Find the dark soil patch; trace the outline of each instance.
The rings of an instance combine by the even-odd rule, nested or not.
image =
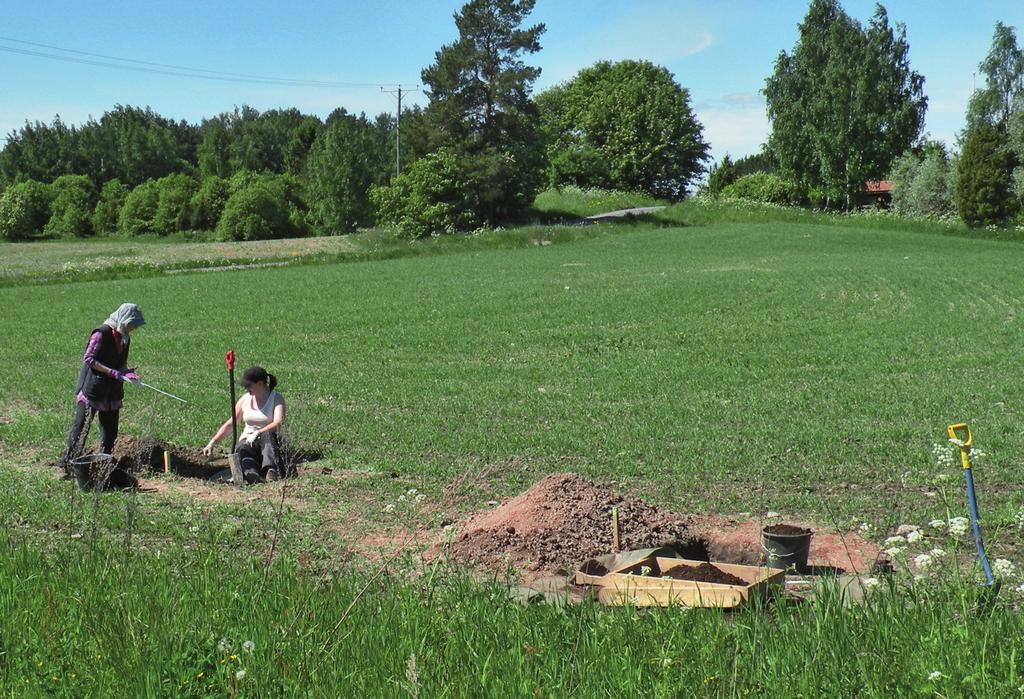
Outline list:
[[[623,573],[655,579],[662,578],[671,578],[669,579],[747,586],[748,582],[707,562],[695,566],[681,565],[663,571],[655,560],[649,564],[643,563],[626,569]]]
[[[812,532],[809,528],[786,524],[775,524],[764,527],[764,531],[769,534],[773,535],[792,536],[803,536]]]
[[[677,580],[682,580],[725,584],[743,586],[749,585],[746,581],[709,563],[703,563],[694,567],[681,565],[662,573],[662,577],[667,577]]]
[[[206,479],[221,470],[224,466],[211,464],[201,450],[179,446],[151,438],[136,438],[129,435],[119,435],[114,445],[113,454],[118,468],[131,473],[164,472],[164,451],[169,453],[170,472],[181,476]]]
[[[472,517],[451,544],[448,553],[453,560],[496,572],[504,572],[508,567],[529,572],[568,572],[576,569],[584,560],[613,551],[612,507],[618,508],[620,549],[627,550],[670,546],[689,559],[707,560],[707,551],[703,541],[694,535],[686,518],[663,510],[574,474],[560,474],[545,478],[520,495],[509,500],[492,510]],[[435,545],[428,553],[428,557],[438,556],[444,545]]]

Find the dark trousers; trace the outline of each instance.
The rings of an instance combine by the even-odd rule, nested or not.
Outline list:
[[[66,469],[72,460],[80,455],[84,450],[84,441],[87,435],[86,421],[88,417],[90,424],[94,415],[98,415],[100,443],[101,452],[111,454],[118,434],[120,410],[110,411],[96,411],[86,404],[82,403],[76,403],[76,409],[72,424],[67,436],[65,451],[60,464]]]
[[[251,444],[239,442],[236,447],[235,452],[240,455],[241,465],[243,472],[255,470],[264,476],[268,468],[279,469],[279,443],[277,433],[262,433],[255,438]]]

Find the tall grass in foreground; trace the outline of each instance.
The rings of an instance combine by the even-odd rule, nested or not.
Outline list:
[[[0,534],[0,683],[6,696],[422,696],[426,697],[601,696],[942,696],[1015,697],[1024,683],[1024,658],[1017,642],[1024,634],[1024,617],[998,604],[988,615],[977,614],[978,590],[972,586],[921,587],[898,594],[881,586],[864,606],[844,606],[838,594],[826,594],[813,605],[787,606],[780,601],[731,615],[717,610],[601,608],[593,605],[521,607],[510,601],[502,584],[478,584],[447,568],[418,575],[313,571],[294,561],[279,560],[269,566],[204,542],[157,551],[86,539],[49,553],[25,544],[9,531]]]

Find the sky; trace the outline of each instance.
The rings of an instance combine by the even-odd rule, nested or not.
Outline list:
[[[66,123],[79,124],[119,104],[150,107],[165,117],[193,122],[246,104],[261,110],[292,107],[324,117],[338,106],[372,115],[396,110],[395,96],[383,90],[403,85],[403,104],[426,104],[419,73],[434,61],[436,50],[458,38],[453,16],[464,3],[460,0],[293,0],[288,4],[273,0],[147,0],[84,2],[40,0],[8,3],[0,15],[0,140],[27,120],[49,122],[58,114]],[[527,23],[545,23],[541,51],[527,60],[542,70],[535,92],[567,80],[598,60],[645,59],[669,69],[679,84],[689,90],[692,106],[716,161],[727,153],[735,159],[758,151],[770,132],[761,91],[780,51],[792,51],[808,2],[799,0],[539,0]],[[891,21],[906,24],[912,68],[923,75],[929,103],[925,128],[929,135],[954,147],[980,63],[989,49],[996,20],[1016,28],[1024,45],[1024,0],[893,0],[885,5]],[[226,78],[225,73],[288,80],[281,84],[170,75],[184,69],[203,70],[208,77]],[[845,0],[842,7],[864,24],[874,12],[875,1]],[[127,70],[101,65],[112,63],[144,70]]]

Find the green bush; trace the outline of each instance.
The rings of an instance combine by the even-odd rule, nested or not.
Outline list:
[[[32,180],[28,180],[9,186],[0,199],[0,238],[12,241],[27,239],[40,233],[50,217],[50,207],[51,193],[48,185]]]
[[[216,228],[231,192],[229,181],[217,176],[210,176],[203,180],[189,202],[189,226],[195,230],[212,230]]]
[[[945,153],[935,147],[922,156],[909,151],[896,160],[889,178],[893,182],[892,201],[893,210],[902,215],[917,217],[941,217],[954,213],[955,209],[950,165]]]
[[[224,240],[258,240],[288,237],[296,232],[289,215],[290,214],[283,187],[263,181],[255,181],[233,193],[227,201],[216,229],[218,237]]]
[[[158,195],[157,207],[154,219],[154,229],[159,235],[166,236],[178,231],[187,230],[189,222],[189,207],[192,198],[197,189],[197,183],[192,177],[179,173],[173,173],[157,180],[156,184]]]
[[[51,214],[43,232],[49,236],[69,236],[84,237],[90,235],[93,231],[91,219],[96,197],[94,185],[88,177],[81,175],[64,175],[57,178],[50,187],[52,198],[50,209]]]
[[[97,234],[111,233],[116,231],[118,227],[118,220],[121,209],[130,191],[128,187],[115,178],[104,183],[93,211],[91,222],[93,231]]]
[[[722,189],[720,196],[725,199],[738,199],[762,203],[784,205],[799,205],[802,200],[798,187],[793,183],[786,180],[775,174],[763,173],[755,173],[741,177]]]
[[[708,194],[712,196],[719,196],[726,187],[734,183],[739,177],[736,167],[727,153],[721,161],[710,169],[705,189]]]
[[[574,186],[587,189],[600,189],[609,190],[613,188],[609,173],[611,169],[604,155],[595,148],[569,148],[557,151],[552,154],[548,168],[548,181],[550,187],[559,188],[566,186]]]
[[[463,160],[451,150],[442,149],[415,162],[389,185],[371,188],[370,198],[375,208],[378,221],[395,226],[401,236],[413,239],[438,234],[471,230],[479,226],[472,197],[474,184]]]
[[[133,189],[127,196],[120,210],[118,221],[118,232],[123,235],[132,236],[156,233],[155,219],[159,201],[159,189],[155,180],[147,180]]]
[[[959,159],[956,192],[957,207],[962,218],[969,226],[1000,224],[1016,210],[1012,195],[1012,179],[1013,157],[1007,147],[1007,140],[1004,132],[987,124],[982,124],[973,129],[968,135]]]

